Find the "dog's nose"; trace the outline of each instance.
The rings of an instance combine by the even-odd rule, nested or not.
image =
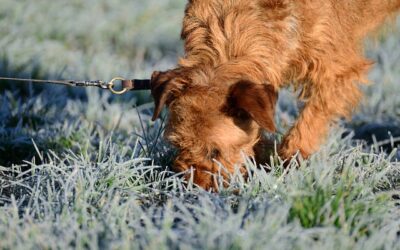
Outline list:
[[[179,157],[174,161],[174,171],[179,172],[186,172],[184,178],[188,181],[192,180],[194,184],[195,184],[206,190],[212,190],[216,191],[217,183],[217,179],[215,175],[215,172],[213,168],[213,163],[210,161],[209,165],[205,162],[200,163],[190,164]]]

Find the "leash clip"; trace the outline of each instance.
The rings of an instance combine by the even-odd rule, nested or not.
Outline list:
[[[98,80],[100,81],[96,81],[96,84],[97,82],[99,88],[104,89],[110,89],[110,84],[106,82],[102,81]]]
[[[76,86],[83,87],[98,87],[104,89],[109,89],[109,84],[103,81],[99,80],[94,80],[90,81],[71,81],[68,83],[75,84]]]
[[[128,89],[124,87],[120,90],[115,89],[115,82],[117,81],[121,81],[125,80],[124,78],[120,77],[116,77],[111,80],[112,81],[106,82],[100,80],[88,81],[72,81],[69,83],[74,84],[77,86],[92,87],[98,87],[102,89],[106,89],[110,90],[113,94],[121,95],[127,92],[129,90]]]
[[[121,95],[127,92],[128,90],[128,89],[124,87],[120,90],[117,90],[113,87],[115,86],[114,82],[117,81],[123,81],[126,79],[121,77],[120,77],[116,77],[114,78],[107,84],[107,88],[114,94],[119,95]]]

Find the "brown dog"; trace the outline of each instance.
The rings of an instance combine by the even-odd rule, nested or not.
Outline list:
[[[177,68],[166,72],[155,72],[152,77],[152,92],[156,105],[153,119],[157,118],[165,103],[169,109],[169,119],[165,133],[167,139],[180,150],[174,166],[176,171],[184,171],[194,167],[194,182],[206,189],[217,187],[213,174],[220,172],[226,179],[243,161],[242,153],[252,156],[256,153],[254,148],[259,141],[262,129],[274,132],[274,111],[278,91],[288,83],[294,83],[295,87],[302,90],[300,97],[306,104],[297,121],[284,138],[279,151],[281,157],[287,159],[299,152],[305,158],[317,150],[325,138],[331,124],[339,117],[348,116],[360,100],[361,95],[358,84],[372,63],[362,56],[361,38],[384,21],[386,17],[400,9],[400,0],[190,0],[187,6],[183,24],[182,37],[185,42],[185,56],[181,59]],[[220,168],[221,163],[227,172]]]

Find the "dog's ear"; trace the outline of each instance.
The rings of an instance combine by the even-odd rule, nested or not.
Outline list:
[[[264,84],[256,84],[249,81],[241,81],[230,87],[229,92],[227,103],[230,115],[243,114],[244,113],[256,122],[265,129],[270,132],[275,132],[276,129],[274,121],[275,107],[278,95],[277,92],[272,85]]]
[[[151,93],[153,97],[155,103],[155,107],[154,112],[152,119],[154,122],[158,118],[161,112],[164,105],[168,105],[173,99],[180,95],[185,86],[186,86],[187,82],[184,77],[179,74],[178,70],[169,70],[171,71],[161,72],[156,71],[152,74],[151,81]]]

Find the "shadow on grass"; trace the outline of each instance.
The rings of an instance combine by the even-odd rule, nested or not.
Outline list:
[[[119,131],[117,127],[112,131],[95,122],[91,123],[82,118],[82,113],[75,111],[71,113],[67,106],[69,100],[76,101],[76,106],[83,105],[90,105],[85,88],[74,88],[48,84],[39,84],[23,83],[4,80],[0,80],[0,165],[8,167],[14,164],[18,165],[34,159],[36,163],[41,163],[41,158],[37,156],[38,152],[46,152],[51,151],[59,153],[71,150],[76,153],[83,153],[80,151],[96,152],[100,141],[113,134],[116,143],[126,144],[126,138],[136,136],[141,144],[139,152],[133,153],[155,159],[163,163],[170,162],[169,157],[163,153],[169,147],[159,146],[162,136],[163,129],[162,124],[155,128],[156,124],[150,126],[141,121],[141,127],[136,134],[128,134],[124,131]],[[15,78],[48,79],[61,79],[62,72],[58,75],[45,75],[38,65],[27,65],[23,67],[15,68],[4,58],[0,63],[0,76]],[[120,96],[109,95],[104,99],[101,91],[96,88],[92,91],[99,91],[99,101],[95,100],[95,105],[99,104],[99,109],[103,109],[104,102],[118,104],[123,108],[124,103],[132,103],[132,99],[136,100],[136,106],[150,101],[150,94],[145,91],[130,93]],[[107,119],[107,117],[100,117],[100,119]],[[37,149],[33,143],[36,141]],[[138,111],[138,113],[147,111]]]

